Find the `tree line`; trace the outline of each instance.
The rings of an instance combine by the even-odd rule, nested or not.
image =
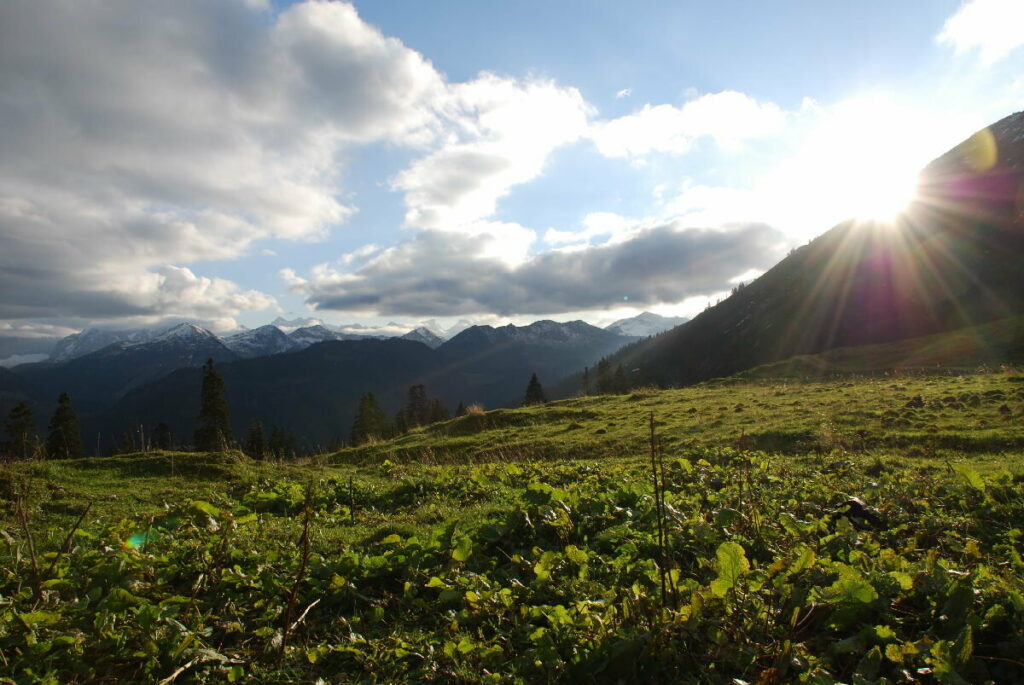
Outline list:
[[[224,381],[210,358],[203,367],[200,394],[200,409],[193,437],[193,447],[196,451],[224,452],[239,446],[252,458],[283,460],[299,457],[301,451],[295,435],[288,429],[275,425],[268,432],[262,422],[253,420],[241,445],[236,443],[232,431]],[[67,393],[62,393],[49,426],[48,435],[44,443],[36,434],[36,422],[31,406],[24,401],[14,407],[4,425],[8,440],[0,445],[6,458],[21,460],[36,458],[63,459],[85,458],[85,451],[77,417]],[[440,398],[429,398],[424,384],[414,384],[408,388],[406,404],[390,419],[380,406],[373,392],[366,392],[361,396],[350,434],[350,444],[358,445],[394,437],[414,429],[450,419],[451,415]],[[118,452],[128,453],[152,449],[169,450],[175,447],[170,426],[162,421],[147,433],[143,427],[122,434]],[[533,373],[528,383],[522,404],[526,406],[546,403],[546,398],[537,374]],[[456,417],[483,411],[479,405],[465,406],[461,401],[455,412]],[[598,366],[598,388],[602,385],[608,361],[602,359]],[[336,441],[327,448],[333,451],[343,446]],[[614,381],[622,372],[621,364],[618,371],[610,376]],[[588,372],[584,370],[585,385]]]

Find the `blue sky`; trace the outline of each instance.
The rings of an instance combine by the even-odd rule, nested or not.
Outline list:
[[[115,1],[99,4],[12,0],[0,10],[0,336],[46,340],[89,326],[136,327],[188,319],[222,330],[265,323],[279,315],[365,325],[513,321],[583,318],[601,324],[646,310],[689,315],[843,218],[885,216],[910,198],[915,170],[978,128],[1024,107],[1023,3],[1012,0],[874,2],[405,2]]]

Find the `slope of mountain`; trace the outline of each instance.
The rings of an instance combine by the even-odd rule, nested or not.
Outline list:
[[[287,335],[297,347],[296,349],[302,349],[318,343],[327,341],[360,340],[366,339],[373,336],[367,336],[356,334],[339,332],[328,328],[324,325],[314,325],[300,328]]]
[[[515,406],[522,400],[524,391],[532,373],[537,373],[542,384],[551,385],[581,366],[589,365],[620,348],[631,340],[581,321],[562,323],[550,321],[540,321],[521,327],[510,325],[496,328],[489,326],[471,326],[439,347],[438,351],[444,362],[442,369],[447,381],[461,392],[455,401],[479,402],[487,406]]]
[[[731,374],[765,363],[836,348],[893,341],[976,325],[1024,312],[1024,196],[1019,190],[1024,184],[1024,114],[1015,114],[997,123],[940,157],[922,172],[921,198],[893,225],[849,222],[839,225],[787,257],[761,277],[682,326],[624,349],[614,360],[624,364],[636,384],[680,385]]]
[[[441,399],[451,411],[460,402],[479,402],[489,406],[518,406],[532,373],[537,372],[543,384],[614,351],[630,340],[579,321],[563,324],[546,321],[523,327],[472,327],[434,350],[421,342],[397,338],[348,341],[327,340],[293,353],[255,358],[217,365],[225,380],[233,424],[240,437],[253,419],[289,428],[308,446],[326,446],[333,438],[347,439],[361,393],[373,391],[389,416],[404,405],[409,385],[423,383],[429,396]],[[199,369],[184,369],[133,391],[93,420],[82,422],[87,435],[104,434],[108,445],[125,430],[164,421],[170,424],[178,440],[189,442],[198,410],[200,379]]]
[[[401,336],[401,339],[410,340],[423,343],[434,350],[445,341],[429,329],[425,327],[418,327]]]
[[[644,312],[634,317],[617,320],[604,329],[626,337],[648,337],[665,331],[687,322],[689,319],[685,317],[666,317],[650,312]]]
[[[0,419],[6,419],[14,406],[23,401],[32,402],[24,381],[18,375],[4,367],[0,367]],[[0,432],[0,441],[7,439],[6,433]]]
[[[899,374],[934,373],[937,369],[961,373],[974,372],[982,368],[998,368],[1005,364],[1018,365],[1024,362],[1024,316],[1017,316],[984,324],[926,336],[879,344],[837,348],[813,355],[802,355],[752,368],[723,380],[727,382],[768,379],[799,379],[804,380],[836,376],[861,376],[888,373]]]
[[[55,363],[61,363],[99,350],[113,344],[123,342],[131,343],[144,342],[155,336],[156,332],[146,329],[120,330],[86,329],[79,333],[68,336],[58,341],[51,353],[48,361]]]
[[[392,413],[403,404],[409,385],[422,379],[436,364],[436,352],[417,342],[395,339],[381,340],[327,341],[290,354],[261,357],[216,365],[224,380],[235,438],[244,438],[251,421],[259,420],[269,429],[277,424],[291,430],[308,449],[318,444],[322,450],[334,439],[347,440],[361,394],[373,390],[380,403]],[[179,370],[156,382],[136,389],[98,417],[83,422],[83,431],[91,435],[102,434],[105,448],[112,447],[124,429],[136,426],[152,426],[162,421],[171,426],[176,442],[190,444],[199,408],[201,372],[197,367]]]
[[[223,338],[222,343],[241,358],[245,359],[294,351],[301,348],[301,344],[288,336],[279,328],[273,325],[266,325],[258,328],[245,331]]]
[[[235,360],[238,356],[230,350],[211,332],[190,324],[181,324],[155,336],[150,340],[138,343],[120,342],[61,364],[46,363],[22,365],[11,371],[18,375],[32,396],[44,406],[48,406],[62,392],[69,392],[78,412],[97,411],[106,407],[133,388],[152,382],[180,368],[201,366],[209,357],[219,361]]]

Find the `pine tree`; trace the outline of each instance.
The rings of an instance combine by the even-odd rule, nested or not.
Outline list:
[[[620,362],[616,369],[612,379],[612,384],[613,392],[620,394],[625,394],[628,390],[628,379]]]
[[[440,399],[435,398],[429,405],[429,423],[435,423],[448,420],[450,416],[449,412]]]
[[[408,427],[411,428],[425,425],[429,423],[429,401],[424,385],[419,384],[409,387],[405,419]]]
[[[396,413],[394,424],[394,431],[397,436],[408,432],[409,428],[405,410],[399,409]]]
[[[597,363],[597,390],[599,394],[610,394],[613,390],[613,378],[611,362],[603,358]]]
[[[457,407],[455,415],[457,417],[461,417],[467,415],[467,410],[463,402],[460,401]]]
[[[353,424],[351,434],[351,444],[356,445],[363,444],[373,439],[385,437],[390,429],[386,416],[378,404],[375,396],[371,391],[361,396],[359,406]]]
[[[591,393],[591,385],[589,372],[589,368],[585,367],[583,371],[582,377],[581,388],[581,394],[584,396],[589,396]]]
[[[67,393],[62,393],[58,399],[58,405],[49,425],[49,433],[47,441],[47,452],[49,457],[53,459],[76,459],[84,457],[84,451],[77,417],[72,407],[70,398]]]
[[[523,403],[524,406],[547,403],[547,401],[536,373],[533,373],[527,387]]]
[[[250,424],[248,433],[245,444],[245,451],[248,456],[253,459],[262,460],[266,458],[268,450],[267,442],[265,437],[264,428],[261,422],[257,420],[253,420]]]
[[[198,426],[193,435],[196,451],[225,451],[231,447],[232,439],[228,406],[225,397],[225,385],[223,379],[215,369],[211,357],[203,367],[203,375],[201,391],[201,408],[197,418]]]
[[[23,460],[31,458],[35,449],[36,441],[36,426],[33,412],[30,406],[24,402],[20,402],[9,412],[9,417],[4,426],[8,439],[4,444],[3,449],[7,459],[14,459]]]
[[[271,457],[277,460],[283,459],[286,448],[286,437],[283,429],[279,425],[274,425],[271,430],[268,445],[268,452]]]
[[[171,450],[173,441],[170,426],[165,422],[160,422],[153,428],[152,435],[152,443],[154,448],[158,450]]]

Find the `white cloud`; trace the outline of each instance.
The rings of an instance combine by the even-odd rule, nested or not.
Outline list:
[[[550,228],[545,232],[544,241],[549,244],[556,245],[570,245],[587,242],[596,237],[605,236],[614,237],[637,229],[639,221],[610,212],[593,212],[584,216],[582,222],[584,229],[577,231],[564,231]]]
[[[632,94],[632,90],[630,88],[626,88],[620,90],[615,93],[615,99],[622,99],[627,97]]]
[[[1019,0],[971,0],[962,4],[956,13],[945,21],[942,31],[937,37],[938,43],[952,45],[957,55],[977,50],[982,63],[989,66],[1002,60],[1024,44],[1024,4]]]
[[[590,107],[575,88],[563,88],[552,82],[539,80],[521,81],[483,73],[474,81],[452,85],[441,106],[451,126],[444,145],[414,163],[393,179],[393,188],[404,191],[407,210],[404,222],[408,227],[456,231],[494,214],[498,200],[505,196],[513,186],[533,180],[541,174],[545,161],[554,149],[577,140],[585,133]]]
[[[173,265],[243,256],[261,239],[318,240],[356,211],[340,200],[339,153],[351,146],[381,140],[417,146],[434,139],[440,129],[435,103],[445,92],[444,80],[424,58],[361,20],[351,4],[306,1],[270,16],[268,3],[256,0],[180,1],[143,5],[131,0],[113,0],[101,4],[14,0],[0,4],[0,225],[0,317],[76,316],[96,318],[154,312],[209,317],[219,298],[223,316],[270,301],[219,280],[189,279]]]
[[[785,114],[776,104],[759,102],[745,94],[734,91],[724,91],[701,96],[687,102],[681,108],[666,104],[652,106],[648,103],[638,112],[612,120],[594,124],[590,134],[601,154],[610,157],[640,157],[655,152],[682,153],[688,151],[696,140],[705,137],[712,138],[719,146],[729,148],[739,145],[742,141],[771,135],[780,131],[785,122]]]
[[[362,261],[370,257],[379,252],[381,248],[375,244],[370,243],[343,255],[339,258],[339,262],[346,265],[355,262]]]

